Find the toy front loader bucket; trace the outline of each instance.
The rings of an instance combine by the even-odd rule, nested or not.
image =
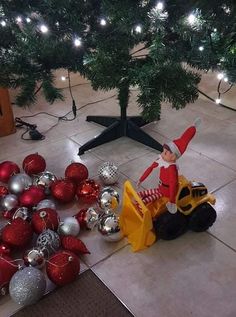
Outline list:
[[[141,199],[133,188],[130,182],[126,181],[124,185],[123,200],[122,210],[120,216],[120,227],[124,235],[127,236],[128,240],[131,245],[134,252],[144,249],[151,245],[155,242],[156,238],[155,234],[153,230],[153,224],[151,214],[147,207],[143,203]]]

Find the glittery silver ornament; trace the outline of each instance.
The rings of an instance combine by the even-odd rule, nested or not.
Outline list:
[[[45,275],[39,270],[33,267],[27,267],[22,270],[17,271],[13,276],[10,282],[9,287],[9,292],[12,299],[17,303],[25,306],[33,304],[37,302],[43,295],[45,291],[46,287],[46,282]]]
[[[48,199],[43,199],[45,200],[40,201],[36,207],[36,210],[45,209],[43,208],[48,208],[56,210],[56,205],[52,200]]]
[[[107,214],[114,211],[118,206],[119,204],[119,195],[117,191],[111,187],[106,187],[101,190],[101,191],[98,198],[98,204],[101,209]]]
[[[26,174],[22,173],[20,173],[11,177],[8,183],[8,188],[10,192],[16,195],[20,194],[31,186],[33,182],[30,176]]]
[[[119,225],[119,217],[114,214],[107,214],[109,215],[105,215],[99,220],[98,229],[98,230],[101,234],[104,240],[105,240],[109,242],[116,242],[122,239],[123,236]]]
[[[27,220],[31,217],[30,216],[28,208],[24,207],[21,207],[17,208],[12,217],[12,220],[19,218],[24,219],[22,220]]]
[[[59,235],[55,232],[49,229],[46,229],[38,236],[36,244],[37,244],[37,248],[38,247],[44,252],[45,256],[48,256],[54,253],[59,249],[60,245],[60,239]]]
[[[0,204],[2,211],[10,211],[15,208],[17,207],[18,203],[18,199],[16,195],[12,194],[9,194],[3,197],[2,198],[0,202]]]
[[[80,225],[76,218],[72,217],[67,217],[59,224],[58,233],[62,235],[68,235],[77,236],[79,233],[80,229]]]
[[[118,180],[119,175],[118,170],[118,168],[114,163],[110,162],[105,162],[99,167],[98,172],[99,177],[105,185],[110,185],[115,184]]]
[[[35,176],[34,179],[34,184],[37,185],[43,185],[45,188],[45,192],[46,194],[50,194],[50,186],[52,183],[53,182],[57,180],[57,177],[52,173],[48,171],[45,171],[41,173],[40,174]],[[48,208],[50,208],[49,206]]]
[[[35,247],[31,249],[26,251],[23,256],[23,259],[26,266],[32,266],[36,268],[41,268],[44,266],[45,262],[45,257],[43,251],[39,248]]]

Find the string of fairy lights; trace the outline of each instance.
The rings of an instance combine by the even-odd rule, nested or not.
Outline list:
[[[221,104],[221,96],[226,93],[232,88],[233,84],[229,82],[227,75],[222,71],[216,75],[219,82],[217,88],[217,97],[215,100],[215,104]],[[197,28],[201,19],[200,13],[197,9],[191,13],[186,16],[186,22],[189,26]],[[156,13],[160,19],[165,19],[168,17],[168,13],[165,9],[165,3],[161,1],[158,1],[152,10],[152,11]],[[31,23],[32,19],[28,16],[25,17],[21,16],[16,16],[15,21],[18,25],[22,27],[24,23]],[[40,32],[45,35],[49,33],[50,31],[49,27],[44,23],[40,23],[37,27]],[[75,36],[73,39],[73,44],[77,49],[83,45],[83,41],[81,37]],[[8,26],[9,21],[4,16],[3,12],[0,13],[2,17],[0,21],[0,26],[4,28]],[[142,33],[143,29],[142,25],[138,24],[133,27],[133,31],[137,34]],[[101,17],[99,23],[103,28],[109,23],[107,18]],[[230,14],[231,12],[230,8],[223,3],[222,8],[226,14]],[[222,83],[228,83],[229,88],[222,92],[220,88]],[[200,45],[197,49],[201,52],[205,51],[204,50],[204,46]],[[60,79],[65,82],[69,77],[62,75]],[[213,32],[217,32],[217,28],[214,28]],[[56,22],[56,25],[59,26],[59,22]]]

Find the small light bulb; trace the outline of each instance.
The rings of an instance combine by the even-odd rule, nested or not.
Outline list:
[[[158,2],[156,6],[156,10],[161,11],[163,10],[164,6],[163,2]]]
[[[77,37],[74,41],[74,45],[77,47],[81,46],[82,44],[81,40],[78,38]]]
[[[225,12],[225,13],[230,14],[231,12],[231,11],[230,7],[228,7],[225,5],[222,6],[222,7]]]
[[[105,26],[107,23],[105,19],[103,17],[100,21],[100,24],[103,26]]]
[[[203,51],[204,49],[203,45],[202,47],[201,45],[199,48],[199,51]]]
[[[221,99],[219,98],[218,98],[215,100],[216,104],[220,104],[221,103]]]
[[[190,14],[188,17],[188,20],[189,24],[194,24],[196,20],[196,16],[194,14]]]
[[[54,24],[57,26],[59,26],[59,22],[58,21]]]
[[[64,81],[66,81],[66,77],[65,76],[61,76],[61,80]]]
[[[142,27],[139,25],[135,27],[136,34],[137,33],[141,33],[142,31]]]
[[[2,20],[0,23],[4,28],[6,25],[6,21]]]
[[[218,79],[221,80],[224,78],[224,74],[223,73],[219,73],[217,76]]]
[[[22,19],[19,15],[16,19],[16,22],[21,23],[22,21]]]
[[[227,82],[228,82],[228,78],[226,77],[224,77],[224,81]]]
[[[48,31],[48,27],[45,25],[41,25],[40,27],[40,31],[43,33],[47,33]]]
[[[28,16],[26,19],[27,24],[28,23],[32,22],[31,21],[31,20]]]
[[[217,29],[215,27],[213,31],[216,32],[217,32]]]

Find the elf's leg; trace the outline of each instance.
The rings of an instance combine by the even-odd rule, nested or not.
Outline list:
[[[138,194],[144,203],[145,205],[158,199],[161,197],[162,197],[162,195],[159,190],[158,188],[153,188],[155,189],[150,189],[142,191],[141,190]]]

